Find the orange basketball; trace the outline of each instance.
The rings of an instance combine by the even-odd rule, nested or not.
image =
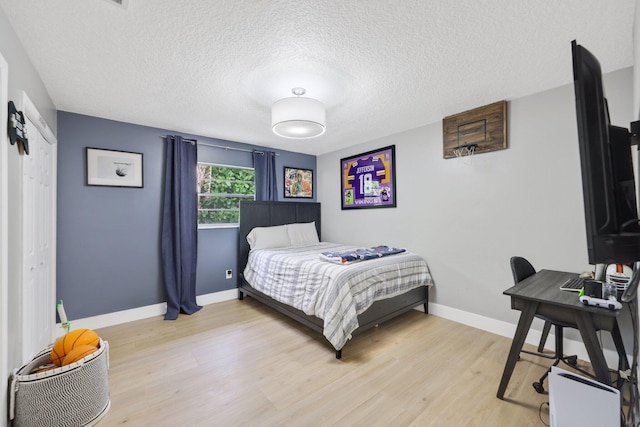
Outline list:
[[[86,356],[87,356],[97,351],[97,347],[90,345],[79,345],[72,349],[65,357],[62,363],[63,366],[70,364],[79,360]]]
[[[85,329],[78,329],[70,332],[59,338],[56,342],[51,352],[51,362],[58,366],[62,366],[65,356],[71,352],[76,347],[84,345],[90,345],[97,349],[99,345],[100,339],[98,335],[93,330]]]
[[[56,342],[53,347],[51,352],[50,361],[57,366],[62,366],[62,362],[66,354],[63,348],[63,340],[61,336]]]
[[[67,354],[76,347],[82,345],[91,345],[97,348],[99,344],[99,337],[93,330],[85,329],[78,329],[72,331],[68,333],[62,337],[63,341],[63,349],[65,354]]]

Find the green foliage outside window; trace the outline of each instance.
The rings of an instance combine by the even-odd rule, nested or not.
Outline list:
[[[198,224],[239,224],[239,204],[241,200],[255,200],[255,174],[253,169],[211,164],[198,163],[197,183],[198,189]]]

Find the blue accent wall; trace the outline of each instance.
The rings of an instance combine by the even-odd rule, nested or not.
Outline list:
[[[58,115],[58,142],[57,281],[57,300],[64,300],[65,310],[70,320],[98,315],[165,302],[161,263],[160,240],[165,144],[163,135],[176,134],[195,139],[200,143],[220,145],[237,148],[265,150],[269,148],[188,134],[60,111]],[[198,245],[197,294],[201,295],[235,288],[238,274],[236,268],[238,228],[199,229]],[[85,147],[90,147],[143,153],[143,188],[100,187],[86,185]],[[252,153],[210,147],[199,145],[198,150],[198,161],[239,166],[252,166]],[[316,156],[276,150],[279,200],[283,200],[284,166],[316,170]],[[225,269],[233,269],[233,279],[225,279]],[[317,172],[312,186],[317,195]]]

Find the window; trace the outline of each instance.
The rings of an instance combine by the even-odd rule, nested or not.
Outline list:
[[[253,168],[240,167],[202,163],[198,163],[197,179],[198,191],[198,226],[237,225],[239,221],[239,205],[241,200],[255,200],[255,173]]]

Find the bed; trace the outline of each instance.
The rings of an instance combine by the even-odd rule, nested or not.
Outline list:
[[[291,251],[298,252],[307,263],[313,258],[324,274],[358,276],[365,270],[381,269],[388,270],[399,267],[389,267],[393,262],[404,267],[410,264],[411,274],[420,273],[422,278],[418,280],[414,277],[411,284],[401,284],[388,295],[376,296],[377,300],[372,303],[368,301],[365,311],[358,309],[354,319],[353,308],[358,306],[359,302],[342,305],[351,306],[350,314],[346,315],[331,311],[331,317],[327,316],[327,311],[318,312],[310,305],[296,307],[289,305],[287,296],[277,295],[269,291],[263,292],[265,285],[272,281],[267,273],[252,265],[247,269],[251,248],[246,236],[252,239],[255,227],[271,227],[263,230],[276,230],[287,224],[296,224],[288,227],[308,227],[313,223],[319,240],[321,233],[320,203],[299,202],[241,202],[238,252],[238,298],[241,300],[248,295],[313,330],[322,333],[335,349],[336,358],[341,359],[343,347],[349,339],[383,322],[406,312],[420,305],[424,306],[424,312],[428,314],[428,289],[432,282],[426,264],[421,258],[409,253],[396,254],[380,260],[362,261],[348,266],[320,260],[313,251],[325,252],[331,249],[344,249],[344,247],[325,242],[316,245],[265,250],[255,246],[251,254],[253,261],[259,257],[271,257],[285,261]],[[423,265],[418,272],[418,258]],[[280,267],[280,271],[288,271],[288,267]],[[373,274],[380,279],[387,276]],[[310,277],[306,271],[303,277]],[[328,330],[327,323],[332,326]],[[278,269],[268,268],[273,271]]]

